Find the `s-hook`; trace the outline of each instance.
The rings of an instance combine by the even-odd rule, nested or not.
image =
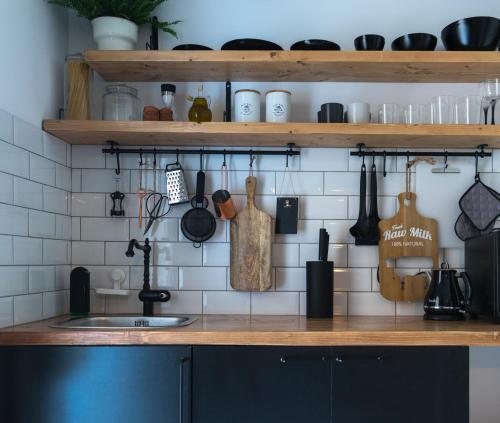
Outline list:
[[[383,156],[383,177],[385,178],[387,176],[386,165],[387,152],[384,149]]]
[[[249,176],[253,176],[253,163],[255,159],[255,156],[253,156],[253,152],[254,151],[250,150],[249,171]]]
[[[107,143],[111,147],[109,148],[111,156],[112,155],[115,154],[116,156],[116,161],[117,167],[116,165],[115,173],[116,175],[120,175],[121,170],[120,165],[120,161],[119,154],[120,156],[120,151],[117,147],[116,149],[116,143],[113,141],[108,140]]]

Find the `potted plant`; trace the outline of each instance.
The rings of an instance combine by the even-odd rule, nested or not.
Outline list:
[[[138,26],[149,23],[158,28],[174,36],[177,36],[176,32],[171,27],[180,21],[169,22],[153,19],[152,12],[161,4],[168,0],[53,0],[48,0],[50,3],[55,4],[75,10],[79,16],[89,19],[92,25],[94,38],[100,50],[133,50],[137,42],[138,34]]]

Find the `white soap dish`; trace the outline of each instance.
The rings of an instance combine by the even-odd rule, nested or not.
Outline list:
[[[125,272],[121,269],[113,269],[110,274],[110,278],[113,283],[113,288],[96,288],[95,292],[99,295],[108,295],[121,296],[125,296],[129,295],[129,290],[120,289],[121,284],[122,284],[126,277]]]

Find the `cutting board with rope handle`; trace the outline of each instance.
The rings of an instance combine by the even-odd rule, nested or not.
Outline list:
[[[404,257],[428,257],[432,258],[434,270],[439,268],[438,222],[434,219],[425,217],[416,212],[416,194],[409,192],[398,194],[399,209],[394,217],[379,221],[379,227],[381,236],[379,244],[379,268],[380,290],[384,298],[393,301],[419,301],[424,299],[428,286],[428,282],[426,278],[420,275],[399,277],[395,272],[394,267],[388,266],[388,262]]]
[[[257,181],[255,177],[250,176],[246,178],[247,207],[241,211],[237,215],[231,222],[230,235],[231,239],[230,252],[230,282],[233,289],[244,291],[264,291],[270,289],[272,285],[272,279],[271,275],[272,267],[271,259],[272,253],[272,217],[255,206],[255,194]]]

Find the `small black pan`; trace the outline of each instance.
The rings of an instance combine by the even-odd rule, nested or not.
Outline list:
[[[212,237],[216,229],[216,222],[214,216],[207,210],[208,204],[208,199],[204,196],[205,180],[205,173],[200,170],[197,174],[196,194],[191,201],[193,208],[185,213],[181,220],[181,230],[184,236],[195,244],[195,248],[201,246],[201,243],[206,241]]]

